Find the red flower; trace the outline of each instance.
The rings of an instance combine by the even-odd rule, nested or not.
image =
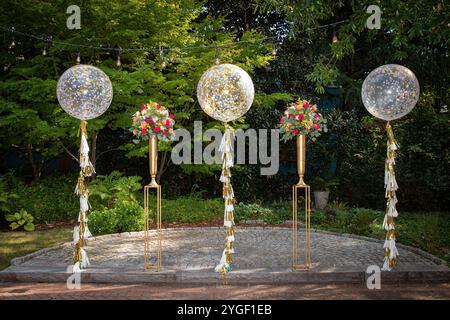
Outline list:
[[[294,129],[293,132],[294,135],[296,135],[300,132],[299,131],[298,129]]]
[[[154,128],[154,132],[158,132],[162,129],[158,126],[157,126]]]
[[[305,104],[304,105],[305,110],[306,109],[309,108],[310,105],[307,103]]]
[[[161,105],[159,104],[157,104],[157,109],[160,109],[161,107]]]
[[[314,127],[316,131],[320,129],[320,124],[315,124]]]
[[[150,120],[148,121],[149,125],[153,125],[156,123],[152,120]]]
[[[168,127],[172,125],[170,121],[171,120],[166,120],[166,126]]]
[[[147,106],[145,104],[141,104],[140,106],[141,110],[147,109],[146,108]]]
[[[142,135],[143,134],[146,134],[147,132],[147,128],[146,130],[145,128],[141,130]]]
[[[314,116],[314,118],[318,119],[320,117],[319,114],[315,113]]]
[[[163,135],[166,135],[167,134],[167,130],[164,130],[163,133]]]
[[[172,119],[174,119],[174,115],[173,114],[169,114],[169,118]]]
[[[150,121],[150,118],[145,118],[145,122],[148,123],[150,123],[151,119]]]
[[[301,114],[297,117],[299,117],[299,120],[303,120],[304,119],[304,115],[302,114]]]
[[[292,114],[288,114],[288,118],[291,118],[292,117],[293,119],[294,115]]]
[[[279,122],[282,123],[284,123],[284,118],[280,118]]]

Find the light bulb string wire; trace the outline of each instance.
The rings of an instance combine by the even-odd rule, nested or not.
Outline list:
[[[136,51],[153,51],[157,52],[161,50],[160,47],[125,48],[115,47],[108,47],[93,45],[78,44],[56,40],[51,36],[44,36],[46,35],[38,36],[36,35],[18,31],[13,27],[9,27],[0,26],[0,31],[8,32],[14,35],[18,35],[46,43],[51,39],[51,44],[55,46],[64,46],[87,49],[107,51],[131,52]],[[271,43],[280,39],[276,35],[271,37],[264,37],[258,40],[262,43],[254,43],[256,40],[247,40],[237,41],[230,43],[218,45],[218,44],[195,46],[173,47],[163,49],[166,51],[184,51],[200,49],[212,49],[230,47],[237,45],[246,44],[249,46],[260,46],[265,44],[264,41],[267,41]],[[335,27],[348,21],[348,19],[343,20],[315,27],[307,28],[297,32],[299,33],[303,33],[311,31],[323,29],[331,26]]]

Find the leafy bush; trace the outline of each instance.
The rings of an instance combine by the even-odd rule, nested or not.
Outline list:
[[[29,213],[34,216],[36,223],[40,223],[66,221],[77,218],[79,211],[79,199],[74,193],[77,178],[74,174],[70,176],[46,177],[36,182],[30,183],[26,183],[22,180],[14,177],[8,177],[11,193],[18,195],[10,200],[10,207],[14,210],[24,209]]]
[[[8,222],[11,222],[10,226],[12,230],[15,230],[21,227],[26,231],[34,231],[36,226],[32,223],[34,219],[32,215],[28,214],[26,210],[22,209],[20,211],[15,213],[16,214],[7,214],[5,217]]]
[[[17,199],[18,195],[9,191],[9,187],[5,177],[0,177],[0,223],[2,223],[3,216],[13,211],[13,200]]]
[[[144,227],[144,210],[137,202],[130,202],[126,203],[124,202],[112,209],[105,208],[98,210],[93,210],[89,216],[89,228],[94,235],[125,232],[142,231]]]
[[[372,230],[370,225],[376,220],[377,216],[381,216],[379,212],[369,209],[356,208],[352,210],[352,214],[350,223],[348,227],[349,232],[352,233],[362,235],[370,235]]]

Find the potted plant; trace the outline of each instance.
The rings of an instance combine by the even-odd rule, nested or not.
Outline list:
[[[338,183],[336,179],[327,180],[321,177],[317,176],[313,181],[312,183],[312,187],[314,191],[314,205],[316,209],[318,209],[322,210],[327,206],[329,197],[330,189],[331,188],[338,185]]]

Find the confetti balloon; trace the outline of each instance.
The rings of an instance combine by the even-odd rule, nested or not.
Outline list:
[[[379,67],[372,71],[363,82],[362,89],[362,101],[368,111],[376,117],[388,121],[398,119],[409,113],[414,107],[418,101],[420,90],[418,80],[411,70],[403,66],[392,64],[387,64]]]
[[[249,75],[241,68],[235,65],[229,64],[220,64],[212,67],[205,72],[200,79],[197,89],[197,94],[200,105],[206,114],[217,120],[224,122],[228,122],[237,119],[246,113],[250,109],[254,96],[254,88],[253,83]]]
[[[82,120],[87,120],[95,118],[104,113],[110,106],[112,99],[113,92],[111,82],[108,76],[101,70],[95,67],[88,65],[77,65],[65,71],[58,81],[57,88],[57,98],[63,110],[73,117]]]

